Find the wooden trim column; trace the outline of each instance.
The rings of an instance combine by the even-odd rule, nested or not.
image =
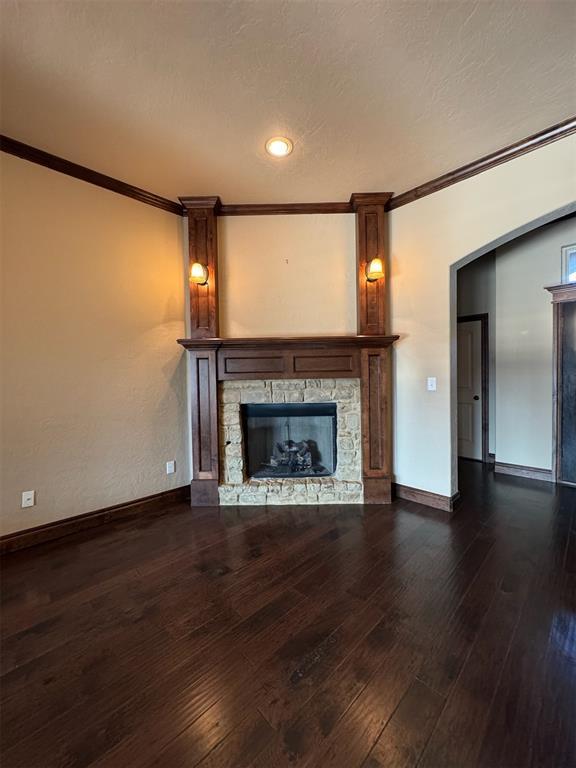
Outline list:
[[[364,488],[364,503],[386,504],[391,502],[392,479],[391,475],[392,453],[391,424],[391,347],[377,349],[363,349],[361,355],[362,442],[362,469]]]
[[[191,506],[218,506],[219,460],[219,445],[216,347],[209,347],[189,351],[191,406],[192,471],[191,486]],[[218,264],[217,213],[220,206],[220,197],[208,197],[184,197],[179,199],[188,215],[189,259],[189,270],[194,261],[202,264],[208,268],[208,281],[204,286],[189,282],[190,300],[190,339],[210,339],[218,336]]]
[[[191,506],[215,506],[219,504],[218,492],[219,474],[219,440],[218,417],[217,366],[216,348],[212,349],[189,349],[191,404],[192,472],[191,487]]]
[[[553,314],[553,355],[554,359],[553,380],[553,407],[554,411],[552,437],[552,481],[572,486],[576,484],[570,480],[564,478],[562,456],[565,439],[563,435],[564,419],[564,411],[566,407],[573,408],[572,399],[567,407],[564,401],[564,356],[566,352],[563,341],[564,329],[564,311],[566,304],[576,302],[576,283],[565,283],[545,288],[552,294]]]
[[[357,286],[357,328],[360,335],[386,335],[388,306],[387,297],[388,265],[387,267],[388,253],[387,216],[385,207],[392,193],[384,193],[362,194],[356,193],[351,196],[351,205],[356,214]],[[374,258],[381,258],[385,274],[384,278],[371,282],[366,279],[366,266]]]
[[[391,347],[376,349],[363,349],[361,355],[362,439],[362,468],[365,503],[387,504],[391,502],[392,479],[391,475],[392,453],[391,426]],[[358,334],[370,336],[386,334],[388,319],[388,238],[386,206],[392,193],[372,193],[368,194],[352,194],[350,203],[356,214],[357,261],[357,320]],[[366,279],[366,267],[373,258],[381,258],[385,277],[373,282]]]
[[[195,262],[199,262],[208,268],[208,281],[204,286],[189,282],[190,298],[190,338],[213,338],[218,336],[218,254],[217,231],[217,213],[220,206],[220,197],[187,197],[179,198],[188,215],[189,239],[189,268]]]

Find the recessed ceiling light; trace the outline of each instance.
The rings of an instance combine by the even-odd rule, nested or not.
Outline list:
[[[266,150],[268,154],[274,157],[284,157],[290,154],[293,149],[293,144],[291,140],[285,137],[277,136],[269,139],[266,143]]]

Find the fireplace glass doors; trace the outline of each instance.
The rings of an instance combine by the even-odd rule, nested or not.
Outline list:
[[[324,402],[320,403],[252,404],[241,405],[245,460],[248,476],[254,478],[288,478],[321,477],[333,475],[336,469],[337,403]]]

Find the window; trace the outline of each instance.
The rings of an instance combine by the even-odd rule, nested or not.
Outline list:
[[[562,282],[565,283],[576,282],[576,244],[562,247]]]

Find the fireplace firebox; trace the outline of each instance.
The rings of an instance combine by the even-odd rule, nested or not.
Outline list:
[[[314,403],[246,404],[241,406],[241,410],[245,457],[245,465],[250,478],[287,478],[324,477],[333,475],[336,469],[337,457],[337,404],[332,402]]]

